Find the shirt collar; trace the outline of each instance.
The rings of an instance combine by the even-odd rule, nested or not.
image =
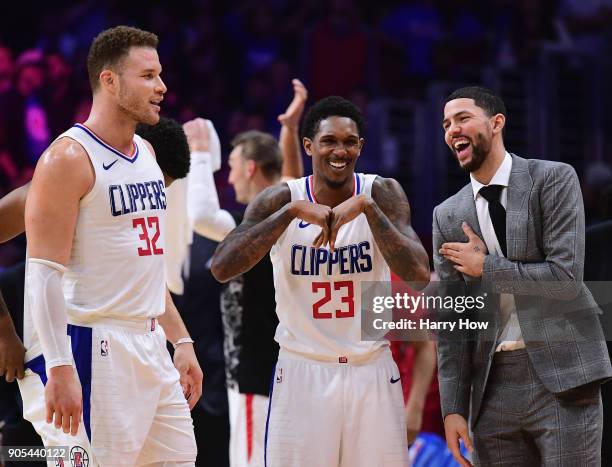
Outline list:
[[[488,185],[500,185],[504,187],[508,186],[510,176],[512,167],[512,159],[509,153],[506,151],[502,163],[492,178]],[[476,199],[480,189],[485,186],[485,185],[476,180],[472,174],[470,174],[471,183],[473,192],[474,199]]]

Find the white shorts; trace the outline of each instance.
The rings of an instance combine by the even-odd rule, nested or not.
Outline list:
[[[349,359],[347,363],[315,361],[281,349],[272,388],[266,433],[265,462],[266,467],[362,467],[405,467],[409,465],[402,389],[398,369],[387,346],[364,361],[353,362]]]
[[[31,422],[46,446],[68,446],[71,452],[83,461],[71,465],[115,467],[132,466],[163,461],[195,462],[197,452],[191,415],[179,382],[179,374],[172,362],[166,347],[166,335],[155,319],[136,323],[107,323],[93,327],[68,325],[75,364],[83,391],[83,416],[76,436],[72,436],[46,422],[44,389],[47,379],[43,355],[28,360],[26,374],[19,384],[24,404],[24,418]]]
[[[253,394],[242,394],[233,389],[228,389],[228,395],[230,422],[230,467],[264,467],[264,446],[266,422],[269,402],[269,398],[261,395]]]

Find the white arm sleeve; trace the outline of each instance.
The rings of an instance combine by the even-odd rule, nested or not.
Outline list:
[[[220,208],[219,201],[214,180],[210,153],[202,152],[193,152],[191,156],[191,166],[188,178],[188,194],[187,199],[188,215],[194,231],[201,235],[216,241],[220,241],[237,225],[230,213]]]
[[[213,172],[217,172],[221,167],[221,146],[219,137],[215,129],[213,123],[209,120],[205,120],[209,130],[209,147],[210,159],[212,167]]]
[[[62,365],[73,365],[73,358],[69,340],[67,336],[67,316],[61,280],[66,268],[62,265],[51,261],[29,257],[26,281],[26,290],[32,321],[38,337],[45,360],[47,373],[50,368]]]

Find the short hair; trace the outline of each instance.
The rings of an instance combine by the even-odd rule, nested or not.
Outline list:
[[[281,175],[283,160],[280,148],[276,139],[270,134],[255,130],[251,130],[237,134],[231,142],[233,148],[240,146],[242,147],[242,157],[246,160],[252,160],[256,162],[265,177],[269,180],[274,179]]]
[[[319,128],[320,122],[325,119],[332,116],[347,117],[354,121],[358,130],[359,136],[364,136],[366,131],[364,119],[360,109],[354,104],[348,100],[338,96],[329,96],[318,101],[309,108],[304,117],[302,125],[302,137],[313,139]]]
[[[155,152],[157,162],[164,174],[174,179],[179,179],[183,178],[188,174],[190,167],[190,152],[187,139],[182,126],[174,120],[169,118],[161,117],[159,121],[156,125],[139,124],[136,128],[136,133],[151,144]]]
[[[451,93],[446,99],[445,104],[452,100],[463,98],[473,99],[475,103],[478,107],[482,108],[488,117],[498,114],[501,114],[507,117],[507,109],[501,97],[491,90],[487,88],[478,86],[470,86],[458,89]]]
[[[95,37],[90,47],[87,58],[87,67],[90,84],[92,91],[95,92],[99,87],[99,75],[105,69],[117,67],[120,63],[128,54],[131,47],[146,47],[157,48],[158,42],[158,37],[153,33],[136,28],[127,26],[117,26],[103,31]]]

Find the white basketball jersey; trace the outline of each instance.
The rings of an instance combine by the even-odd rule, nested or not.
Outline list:
[[[279,322],[275,338],[282,348],[317,358],[332,358],[365,355],[389,343],[385,340],[373,341],[361,341],[361,281],[390,281],[390,270],[376,244],[365,215],[361,214],[352,221],[342,226],[338,233],[334,252],[330,253],[328,246],[316,249],[312,245],[321,228],[298,219],[293,220],[271,249],[270,255],[273,266],[277,308]],[[305,200],[316,202],[313,189],[313,176],[288,181],[292,200]],[[354,195],[365,193],[370,197],[372,184],[377,175],[354,174]]]
[[[139,320],[158,316],[164,312],[165,298],[164,240],[166,199],[163,175],[154,157],[138,135],[134,136],[132,155],[126,155],[108,145],[85,126],[77,124],[59,136],[74,139],[86,150],[95,172],[95,183],[91,191],[81,201],[68,269],[63,278],[63,286],[69,322],[76,324],[86,324],[100,318]]]

